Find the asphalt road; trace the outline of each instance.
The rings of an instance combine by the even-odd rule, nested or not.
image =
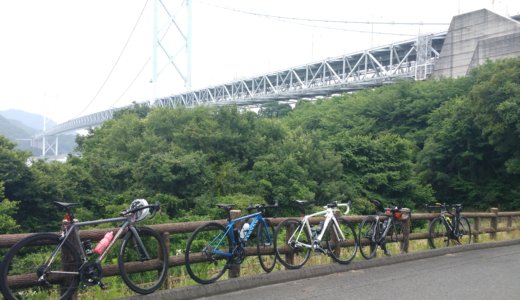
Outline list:
[[[468,251],[384,266],[365,269],[354,270],[323,276],[261,287],[199,299],[215,300],[256,299],[272,300],[277,299],[429,299],[520,299],[520,245],[505,247]]]
[[[158,291],[148,295],[136,295],[126,299],[138,300],[149,299],[158,300],[183,299],[224,300],[243,299],[249,300],[308,299],[426,299],[469,299],[473,300],[520,299],[520,239],[515,240],[459,246],[368,260],[355,261],[347,265],[341,265],[335,263],[317,266],[305,266],[300,270],[279,271],[271,273],[218,281],[212,284],[190,286]]]

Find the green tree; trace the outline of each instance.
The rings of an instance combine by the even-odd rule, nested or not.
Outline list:
[[[13,217],[16,213],[18,208],[18,203],[20,202],[15,201],[11,201],[4,196],[4,188],[3,183],[4,182],[0,181],[0,219],[2,220],[0,223],[0,234],[9,233],[13,233],[17,232],[20,226],[18,225],[16,221]]]

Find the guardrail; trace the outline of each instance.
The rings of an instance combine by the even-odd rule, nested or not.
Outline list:
[[[497,233],[504,232],[511,232],[518,229],[513,224],[513,219],[520,218],[520,211],[516,212],[499,212],[497,208],[493,208],[488,212],[463,212],[462,216],[472,219],[471,226],[471,230],[475,241],[479,241],[479,236],[487,233],[492,240],[497,238]],[[431,220],[440,215],[437,213],[411,213],[403,215],[403,233],[404,251],[408,252],[409,241],[428,239],[428,234],[426,231],[422,232],[413,232],[412,221],[419,220]],[[166,241],[170,241],[170,235],[190,233],[194,231],[200,226],[211,221],[197,221],[190,222],[152,225],[148,226],[161,233]],[[0,248],[9,248],[20,240],[32,234],[30,233],[22,234],[8,234],[0,235]],[[110,228],[90,230],[84,230],[80,232],[81,239],[89,239],[93,241],[99,241]],[[103,265],[103,277],[119,275],[119,267],[115,264]],[[169,257],[169,266],[172,267],[185,265],[184,255],[175,255]],[[337,216],[350,223],[355,224],[359,223],[368,216]],[[240,277],[240,272],[239,268],[232,268],[229,272],[229,277]],[[271,222],[275,226],[288,217],[278,217],[276,218],[268,218]],[[242,211],[232,210],[232,218],[240,217]],[[251,249],[246,250],[246,255],[251,256],[256,255],[256,249]],[[310,224],[318,224],[323,218],[311,218]],[[482,227],[482,219],[490,219],[489,227]],[[506,226],[499,226],[499,219],[506,219]],[[216,220],[222,224],[227,224],[227,220]],[[171,288],[167,279],[165,288]],[[170,244],[166,244],[171,256]]]

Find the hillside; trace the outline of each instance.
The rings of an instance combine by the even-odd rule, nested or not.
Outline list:
[[[39,131],[43,130],[43,115],[35,114],[24,111],[12,109],[8,109],[10,110],[0,111],[0,115],[10,120],[14,120],[19,122],[25,126],[29,127],[35,130],[35,131]],[[57,124],[53,120],[47,119],[46,124],[47,128],[52,128]]]
[[[22,139],[29,138],[36,130],[29,127],[25,126],[19,122],[14,120],[10,120],[1,115],[0,116],[0,134],[4,135],[9,139],[13,141],[17,139]]]
[[[0,111],[0,135],[3,135],[16,144],[18,149],[31,151],[35,155],[40,155],[42,150],[32,148],[29,140],[36,133],[42,130],[43,126],[43,117],[40,115],[30,113],[18,110],[8,110],[4,111]],[[75,146],[75,135],[67,135],[60,136],[60,141],[59,152],[60,154],[72,152]],[[55,121],[47,120],[47,128],[50,128],[56,125]]]

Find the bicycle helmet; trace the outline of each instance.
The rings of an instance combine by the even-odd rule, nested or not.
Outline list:
[[[134,209],[140,207],[147,206],[149,205],[147,201],[144,199],[137,199],[133,200],[130,206],[130,209]],[[143,220],[149,213],[149,208],[144,208],[146,209],[139,210],[136,212],[135,213],[135,222]]]

